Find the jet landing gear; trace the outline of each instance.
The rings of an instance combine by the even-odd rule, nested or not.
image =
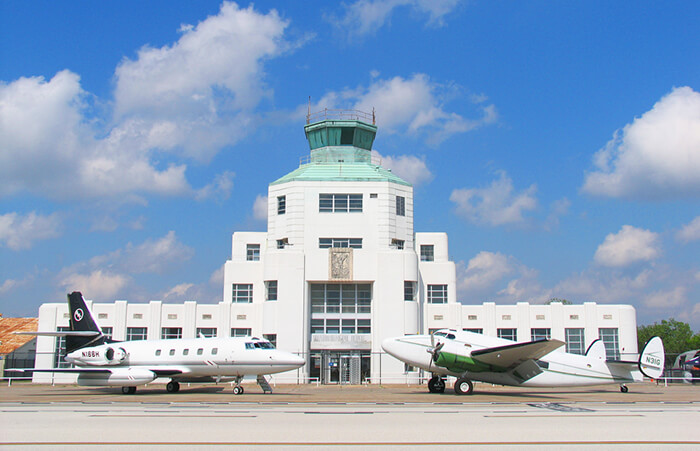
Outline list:
[[[134,394],[136,391],[136,387],[134,386],[123,386],[121,389],[123,394]]]
[[[169,393],[174,393],[178,392],[180,388],[180,384],[178,382],[174,381],[170,381],[166,386],[166,391]]]
[[[623,393],[627,393],[629,389],[628,388],[625,384],[621,384],[620,387],[620,391]]]
[[[460,377],[455,381],[454,386],[454,390],[457,395],[469,395],[473,394],[474,387],[472,381],[464,377]]]
[[[242,376],[237,376],[239,377],[236,377],[234,382],[236,384],[233,389],[233,394],[236,395],[240,395],[244,393],[244,390],[240,383],[242,379]]]
[[[430,393],[444,393],[446,385],[444,379],[439,376],[433,376],[428,382],[428,386]]]

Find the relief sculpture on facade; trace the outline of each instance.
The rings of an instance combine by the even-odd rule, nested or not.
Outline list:
[[[329,248],[329,280],[353,280],[353,252],[352,254],[353,249],[349,248]]]

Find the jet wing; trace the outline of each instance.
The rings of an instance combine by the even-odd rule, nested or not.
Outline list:
[[[471,352],[471,356],[473,360],[490,365],[497,368],[501,368],[505,371],[514,368],[523,363],[529,360],[537,360],[565,344],[565,343],[559,340],[539,340],[530,342],[476,350]]]
[[[47,336],[60,337],[72,336],[81,337],[87,337],[96,336],[100,335],[100,332],[94,331],[50,331],[48,332],[15,332],[12,334],[19,335]]]
[[[23,372],[41,372],[64,373],[97,373],[108,374],[113,372],[110,369],[104,368],[48,368],[44,369],[28,368],[26,369],[7,369],[4,371]]]

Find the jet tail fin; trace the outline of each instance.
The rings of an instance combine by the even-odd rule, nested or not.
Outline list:
[[[662,340],[659,336],[654,336],[647,342],[640,355],[638,363],[640,371],[646,376],[653,379],[656,379],[662,376],[664,369],[665,357],[665,353]]]
[[[66,335],[66,350],[68,353],[87,346],[94,346],[104,344],[107,340],[93,317],[92,313],[87,306],[81,293],[76,291],[69,294],[68,299],[70,314],[70,327],[72,332],[91,332],[91,335],[74,335],[76,334]]]

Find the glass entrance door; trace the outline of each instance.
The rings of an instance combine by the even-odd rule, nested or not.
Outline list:
[[[363,363],[367,364],[366,372],[368,373],[369,353],[361,353],[357,351],[323,351],[312,353],[311,358],[311,377],[319,377],[321,384],[362,384]]]

